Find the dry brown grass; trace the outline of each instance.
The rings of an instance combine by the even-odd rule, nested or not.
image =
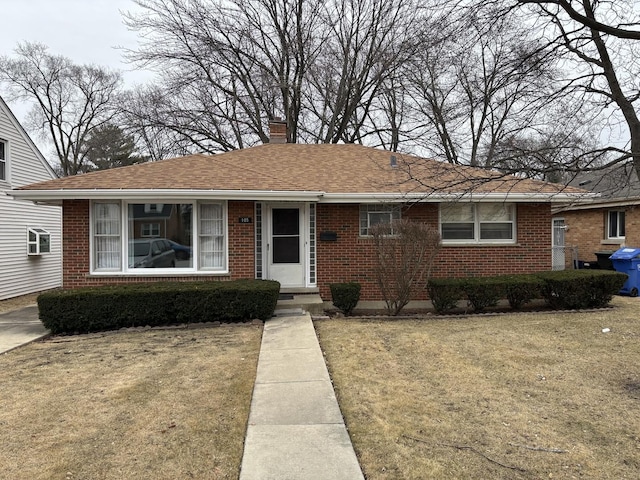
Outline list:
[[[54,338],[26,346],[0,356],[0,477],[10,479],[229,479],[238,477],[261,336],[261,326],[252,325],[191,329],[154,330]]]
[[[578,478],[609,479],[640,478],[640,324],[638,316],[639,299],[617,297],[612,301],[615,308],[592,312],[506,315],[444,319],[400,320],[334,319],[315,322],[346,422],[367,479],[477,479],[481,478],[502,479]]]

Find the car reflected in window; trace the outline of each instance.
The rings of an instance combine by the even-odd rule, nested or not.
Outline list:
[[[129,268],[174,268],[176,265],[176,253],[167,239],[136,239],[130,242],[129,246],[130,252],[129,261]]]
[[[177,259],[180,260],[187,260],[191,258],[192,254],[192,247],[181,244],[171,240],[167,240],[174,251]]]

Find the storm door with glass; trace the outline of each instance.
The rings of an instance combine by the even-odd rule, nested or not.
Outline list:
[[[268,244],[268,278],[279,281],[283,287],[299,287],[304,286],[305,259],[304,248],[304,211],[301,205],[285,205],[281,206],[271,206],[270,211],[270,240]]]

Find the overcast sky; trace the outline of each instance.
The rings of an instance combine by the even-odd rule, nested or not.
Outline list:
[[[122,21],[121,11],[139,11],[138,7],[130,0],[0,0],[2,24],[0,28],[0,53],[4,55],[12,55],[17,43],[22,41],[39,42],[48,46],[50,53],[68,57],[78,64],[90,63],[122,70],[127,85],[144,82],[152,76],[148,73],[135,71],[132,66],[123,62],[123,56],[118,47],[136,48],[137,38],[135,32],[129,31]],[[7,101],[19,121],[23,121],[27,108],[23,105]]]

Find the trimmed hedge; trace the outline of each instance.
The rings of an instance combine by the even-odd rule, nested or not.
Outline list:
[[[469,303],[476,312],[483,312],[485,308],[497,305],[498,301],[506,295],[505,281],[499,277],[470,277],[463,280],[462,285],[462,289]]]
[[[565,270],[544,272],[532,274],[440,279],[429,279],[427,286],[429,296],[436,312],[441,313],[454,309],[460,300],[465,300],[478,312],[497,304],[500,299],[507,298],[512,309],[518,309],[535,298],[543,298],[549,307],[556,309],[574,309],[597,308],[606,306],[622,287],[627,278],[627,274],[606,270]]]
[[[536,275],[543,280],[542,294],[548,305],[555,309],[571,309],[594,308],[606,306],[611,300],[614,294],[617,294],[624,284],[628,277],[624,273],[607,270],[568,270],[564,271],[557,271],[543,272]]]
[[[455,308],[459,300],[465,298],[463,286],[463,279],[445,278],[431,278],[427,283],[427,288],[428,294],[436,312],[440,313],[444,313]]]
[[[163,282],[87,288],[43,293],[38,298],[39,314],[44,326],[54,333],[83,333],[139,326],[158,326],[179,323],[194,323],[215,321],[242,322],[257,318],[264,320],[272,316],[277,303],[280,287],[279,282],[263,280],[238,280],[214,282]]]
[[[345,283],[338,283],[330,284],[330,289],[332,297],[332,301],[333,305],[343,312],[346,316],[350,315],[357,304],[360,297],[361,285],[356,282],[349,282]]]
[[[527,303],[537,298],[541,298],[541,292],[543,284],[543,280],[535,275],[530,275],[522,274],[520,275],[507,275],[501,276],[505,283],[505,295],[512,309],[517,310]]]

